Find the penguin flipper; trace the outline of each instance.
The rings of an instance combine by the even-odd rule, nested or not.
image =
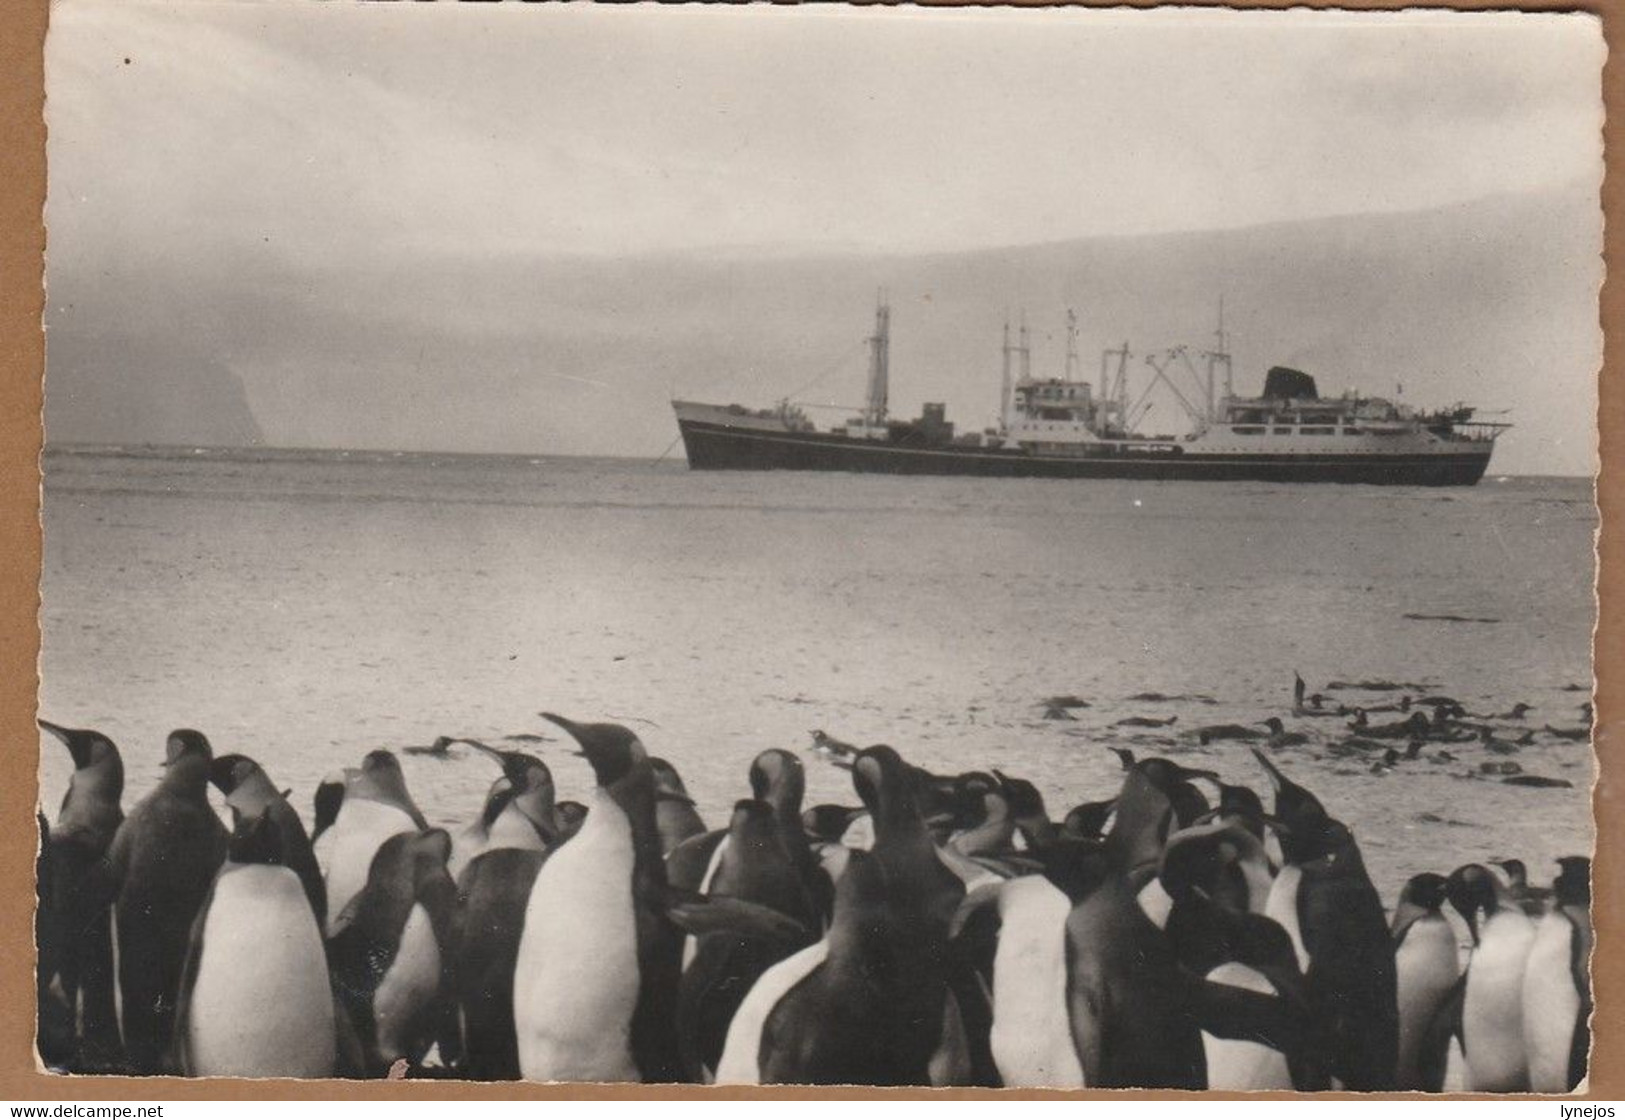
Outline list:
[[[1465,1048],[1465,1034],[1463,1013],[1468,973],[1463,972],[1441,1000],[1425,1028],[1418,1050],[1418,1076],[1421,1090],[1427,1092],[1442,1092],[1448,1066],[1451,1039],[1457,1039]]]
[[[695,936],[724,931],[766,940],[803,945],[814,939],[814,933],[802,923],[770,907],[731,897],[703,896],[686,892],[668,891],[666,911],[673,923],[686,932]]]
[[[211,883],[209,890],[192,923],[188,947],[182,968],[178,990],[169,1061],[170,1066],[184,1076],[194,1076],[190,1040],[190,1014],[192,998],[204,948],[204,933],[215,890],[215,883]]]

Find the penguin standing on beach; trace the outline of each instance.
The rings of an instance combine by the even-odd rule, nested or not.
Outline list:
[[[335,923],[346,906],[366,884],[373,859],[386,839],[402,833],[416,833],[428,827],[426,820],[409,795],[398,759],[388,750],[374,750],[366,756],[359,770],[347,770],[343,797],[330,827],[324,830],[327,933],[330,938],[336,932]]]
[[[258,763],[242,754],[227,754],[214,759],[210,767],[210,780],[223,795],[231,811],[246,818],[270,817],[277,835],[275,863],[296,875],[306,893],[319,925],[325,927],[326,891],[313,849],[298,814]]]
[[[678,1026],[687,1074],[694,1080],[707,1080],[717,1066],[732,1016],[754,983],[768,967],[815,940],[823,919],[783,840],[775,810],[762,800],[743,800],[737,803],[729,826],[727,854],[708,886],[708,897],[742,899],[770,907],[797,922],[807,932],[797,940],[767,939],[721,930],[695,939],[693,959],[685,966],[679,992]]]
[[[460,1056],[449,965],[457,889],[446,868],[452,841],[443,829],[393,834],[380,845],[371,863],[364,886],[329,924],[328,953],[334,990],[360,1043],[364,1071],[376,1076],[385,1073],[397,1059],[416,1065],[437,1042],[448,1064]]]
[[[675,1082],[681,1075],[675,1012],[680,969],[681,933],[668,916],[662,844],[657,822],[655,773],[644,746],[630,730],[615,724],[585,724],[543,713],[575,739],[598,780],[594,799],[579,831],[543,863],[531,889],[514,973],[514,1015],[520,1071],[527,1080]]]
[[[453,853],[448,866],[453,877],[460,880],[463,870],[478,856],[488,851],[517,848],[540,852],[557,845],[561,832],[556,803],[556,790],[550,770],[541,760],[519,751],[497,750],[473,740],[463,740],[498,763],[504,773],[491,785],[479,816],[453,838]]]
[[[1297,951],[1312,1008],[1333,1041],[1333,1077],[1350,1091],[1385,1091],[1395,1087],[1399,1045],[1399,1022],[1395,952],[1383,905],[1365,869],[1359,848],[1349,828],[1331,816],[1313,794],[1292,782],[1256,747],[1253,752],[1275,787],[1274,829],[1278,835],[1284,863],[1272,886],[1265,914],[1285,928]]]
[[[333,1076],[337,1061],[337,1021],[320,926],[308,896],[308,884],[288,864],[279,800],[263,802],[252,814],[233,806],[235,820],[226,858],[194,923],[177,1002],[176,1041],[178,1071],[184,1076],[282,1077],[313,1078]],[[301,826],[293,848],[303,860],[310,852]]]
[[[961,881],[941,863],[915,797],[916,776],[891,747],[876,746],[857,753],[852,768],[854,785],[874,820],[874,844],[868,852],[854,852],[837,884],[833,923],[823,939],[769,968],[751,989],[729,1026],[716,1080],[722,1084],[821,1084],[920,1085],[962,1083],[971,1073],[960,1013],[950,990],[949,924],[965,892]]]
[[[109,1060],[118,1043],[110,903],[113,889],[105,857],[124,818],[121,803],[125,773],[117,746],[100,732],[66,728],[41,719],[38,726],[67,746],[75,768],[54,825],[42,825],[40,893],[37,927],[41,994],[61,1000],[64,1012],[59,1038],[41,1027],[42,1055],[48,1062],[67,1060],[76,1048],[94,1064]]]
[[[1442,1092],[1448,1057],[1451,1024],[1445,1020],[1460,977],[1456,933],[1441,911],[1446,895],[1446,878],[1435,873],[1423,873],[1412,877],[1404,887],[1392,918],[1391,932],[1394,944],[1400,1031],[1396,1087],[1402,1091]]]
[[[501,764],[505,773],[493,786],[479,820],[458,837],[452,867],[457,879],[458,901],[453,933],[453,977],[463,1036],[463,1073],[478,1080],[511,1080],[520,1077],[514,1021],[513,983],[519,943],[530,893],[544,860],[563,841],[551,771],[540,760],[516,751],[499,751],[474,743]]]
[[[1523,1000],[1524,1034],[1528,1053],[1530,1090],[1537,1093],[1566,1093],[1574,1091],[1585,1077],[1590,1049],[1589,1021],[1592,1009],[1589,967],[1593,938],[1590,910],[1590,859],[1578,856],[1559,859],[1561,871],[1554,883],[1550,908],[1537,925],[1524,977]]]
[[[117,958],[122,1036],[129,1061],[137,1073],[163,1073],[170,1051],[179,985],[193,923],[226,856],[229,834],[207,799],[212,751],[207,739],[195,730],[172,731],[167,740],[165,770],[158,787],[132,809],[113,839],[108,858],[117,893],[114,909],[114,942]]]
[[[650,758],[650,764],[654,774],[657,830],[660,836],[663,856],[668,854],[684,841],[707,832],[705,825],[674,766],[663,758]]]
[[[1526,1043],[1523,1000],[1525,976],[1536,929],[1501,876],[1483,865],[1473,864],[1459,868],[1447,879],[1447,898],[1468,925],[1475,943],[1466,971],[1459,1030],[1466,1069],[1466,1092],[1523,1092],[1529,1090],[1529,1057]]]

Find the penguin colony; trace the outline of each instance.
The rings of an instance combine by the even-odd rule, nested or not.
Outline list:
[[[381,1077],[404,1061],[410,1075],[496,1080],[1424,1091],[1571,1092],[1584,1078],[1589,1046],[1590,860],[1563,858],[1548,890],[1517,860],[1414,875],[1388,915],[1338,810],[1289,777],[1291,738],[1277,721],[1245,736],[1271,800],[1208,772],[1121,749],[1121,788],[1053,818],[1032,783],[1001,771],[931,774],[883,744],[860,748],[815,732],[813,755],[850,772],[856,804],[804,806],[804,767],[792,751],[768,749],[752,760],[727,826],[708,830],[675,771],[626,727],[543,714],[576,744],[597,780],[580,802],[562,800],[541,758],[460,739],[501,768],[485,799],[460,829],[429,828],[391,751],[377,750],[316,788],[311,833],[278,784],[250,757],[216,753],[197,730],[170,734],[160,786],[125,812],[121,752],[104,734],[39,722],[68,749],[76,769],[56,820],[39,815],[38,1050],[48,1067],[72,1071],[206,1076]],[[211,784],[230,810],[230,830],[209,800]]]

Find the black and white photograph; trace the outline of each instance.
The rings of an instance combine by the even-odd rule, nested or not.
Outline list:
[[[1603,266],[1602,19],[1586,13],[681,4],[400,4],[302,0],[53,0],[45,48],[47,155],[35,1047],[40,1071],[82,1075],[497,1082],[1559,1094],[1585,1092],[1590,1052],[1598,421]]]

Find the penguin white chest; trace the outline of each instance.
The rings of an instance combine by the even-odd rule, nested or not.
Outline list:
[[[1285,1054],[1260,1043],[1234,1039],[1223,1039],[1203,1032],[1202,1037],[1208,1073],[1208,1088],[1216,1090],[1247,1091],[1294,1088]],[[1274,985],[1255,969],[1236,962],[1227,962],[1212,970],[1206,978],[1212,982],[1271,995],[1277,994]]]
[[[1574,927],[1562,913],[1550,913],[1538,924],[1528,958],[1522,991],[1525,1041],[1527,1046],[1531,1092],[1561,1093],[1568,1092],[1570,1050],[1582,1005],[1572,966]]]
[[[428,912],[420,905],[414,903],[402,932],[397,952],[374,995],[373,1004],[376,1041],[379,1054],[388,1060],[404,1057],[415,1062],[421,1058],[425,1039],[421,1018],[437,997],[441,980],[441,954]]]
[[[629,819],[613,799],[600,790],[581,830],[554,853],[543,866],[530,895],[517,959],[514,985],[515,1019],[521,1074],[530,1080],[635,1081],[640,1077],[630,1046],[630,1027],[640,988],[632,882],[634,852]]]
[[[1084,1088],[1084,1078],[1071,1032],[1067,1002],[1066,923],[1072,904],[1064,893],[1039,875],[1011,880],[1000,888],[1001,925],[994,966],[993,1019],[990,1041],[993,1058],[1006,1087]]]
[[[1421,1089],[1421,1048],[1433,1017],[1459,977],[1458,947],[1454,930],[1442,915],[1430,914],[1411,923],[1396,954],[1397,993],[1399,1014],[1399,1089]]]
[[[1504,1092],[1525,1090],[1528,1082],[1528,1060],[1523,1031],[1523,982],[1535,933],[1533,922],[1519,910],[1503,909],[1487,920],[1469,963],[1462,1017],[1468,1091]]]
[[[1299,917],[1299,893],[1303,879],[1302,869],[1296,865],[1289,864],[1282,867],[1271,885],[1264,915],[1277,922],[1287,933],[1293,945],[1300,969],[1307,972],[1310,962],[1310,954],[1304,942]]]
[[[768,1018],[783,998],[827,959],[830,944],[825,938],[773,965],[760,976],[737,1010],[730,1024],[714,1080],[717,1085],[752,1085],[761,1083],[760,1058],[763,1031]]]
[[[417,833],[417,828],[410,815],[398,807],[363,798],[351,798],[344,802],[334,823],[328,831],[331,836],[325,880],[327,891],[327,934],[331,935],[344,908],[365,886],[373,858],[386,839],[403,832]]]
[[[196,1076],[283,1077],[326,1077],[334,1072],[336,1044],[333,1002],[320,933],[297,874],[281,866],[249,865],[231,869],[219,876],[202,932],[202,948],[187,1015],[187,1074]]]

